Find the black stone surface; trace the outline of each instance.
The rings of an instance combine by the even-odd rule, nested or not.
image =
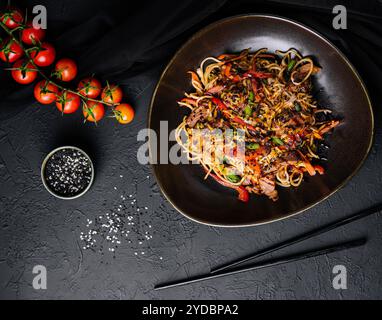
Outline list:
[[[51,41],[57,45],[59,55],[76,58],[80,66],[80,76],[94,73],[102,79],[120,83],[129,100],[136,107],[136,118],[130,126],[119,126],[110,118],[96,126],[82,123],[81,114],[62,116],[54,106],[43,106],[33,101],[32,86],[22,87],[13,83],[1,64],[0,77],[0,299],[288,299],[382,299],[382,258],[380,252],[382,241],[382,218],[380,213],[319,238],[286,250],[274,256],[365,236],[369,239],[366,247],[282,266],[160,292],[153,291],[154,284],[206,272],[212,267],[265,247],[382,201],[381,99],[382,77],[380,53],[382,45],[381,2],[360,3],[355,1],[348,4],[348,30],[337,31],[332,28],[332,9],[337,1],[209,1],[184,1],[172,5],[168,2],[136,3],[121,1],[58,1],[16,1],[11,3],[30,8],[35,4],[45,4],[48,10],[48,33]],[[137,141],[137,132],[146,126],[147,110],[153,90],[161,71],[175,50],[196,30],[219,18],[245,12],[273,13],[293,18],[319,30],[344,51],[363,77],[373,100],[376,119],[375,142],[369,157],[360,171],[347,185],[327,200],[297,217],[253,228],[217,228],[200,225],[186,219],[174,210],[161,194],[148,166],[140,165],[135,157],[142,142]],[[58,200],[45,191],[40,179],[40,165],[46,154],[54,148],[65,144],[72,144],[84,149],[93,158],[96,177],[92,189],[81,198],[71,201]],[[123,240],[115,252],[110,252],[105,242],[103,250],[84,250],[80,234],[88,231],[88,220],[118,209],[119,205],[135,223],[128,238]],[[335,290],[332,286],[332,268],[339,263],[347,268],[348,290]],[[35,290],[32,285],[33,277],[32,270],[35,265],[44,265],[47,269],[47,290]],[[145,231],[153,237],[149,241],[145,237]],[[129,199],[137,199],[132,206]],[[123,202],[121,195],[128,198]]]

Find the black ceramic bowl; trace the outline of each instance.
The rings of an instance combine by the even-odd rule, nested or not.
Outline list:
[[[72,146],[63,146],[53,150],[44,158],[41,168],[41,178],[44,186],[49,193],[58,198],[68,200],[79,198],[89,190],[94,180],[94,168],[90,157],[80,148]]]
[[[178,106],[176,102],[191,88],[189,76],[186,71],[195,69],[205,57],[218,55],[222,53],[237,52],[249,47],[255,50],[266,47],[270,50],[296,48],[305,56],[312,55],[323,69],[316,77],[315,84],[317,91],[315,98],[322,104],[327,103],[343,121],[328,140],[330,146],[325,175],[309,177],[297,188],[279,188],[279,201],[273,202],[266,197],[253,195],[247,204],[237,200],[235,192],[221,186],[211,179],[203,180],[204,172],[200,166],[191,164],[185,165],[159,164],[153,166],[154,174],[163,193],[177,210],[192,220],[216,226],[248,226],[266,223],[292,216],[315,205],[335,192],[349,180],[361,166],[371,146],[373,133],[373,113],[366,89],[355,69],[337,48],[316,32],[296,22],[280,17],[264,15],[246,15],[233,17],[216,22],[195,34],[175,55],[163,73],[152,98],[149,116],[149,128],[155,130],[159,140],[161,135],[159,128],[160,121],[169,121],[169,130],[175,129],[187,112]],[[160,148],[156,157],[160,158]]]

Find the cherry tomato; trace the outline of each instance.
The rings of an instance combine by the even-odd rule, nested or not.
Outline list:
[[[12,63],[14,62],[24,55],[24,53],[21,47],[14,41],[10,39],[9,39],[4,42],[4,44],[0,52],[0,59],[6,62]]]
[[[68,82],[72,80],[76,77],[77,73],[77,66],[75,62],[71,59],[67,58],[63,58],[63,59],[58,60],[55,66],[55,74],[57,78],[65,82]]]
[[[81,80],[78,86],[78,90],[81,95],[86,96],[90,98],[95,98],[100,94],[101,90],[101,83],[96,79],[92,77],[91,77]]]
[[[81,101],[80,97],[76,94],[67,91],[63,91],[58,98],[56,102],[56,107],[63,113],[67,114],[74,113],[80,107]]]
[[[41,42],[45,37],[45,30],[41,28],[39,29],[34,28],[32,23],[31,22],[27,23],[27,27],[23,30],[21,34],[21,41],[28,45],[32,45],[36,43]]]
[[[88,101],[86,105],[84,105],[83,110],[83,114],[86,120],[92,122],[97,122],[103,118],[105,113],[105,110],[103,104],[96,102],[92,101]]]
[[[114,113],[118,122],[122,124],[127,124],[131,122],[133,120],[134,116],[134,110],[130,104],[124,103],[119,105],[114,109]]]
[[[14,8],[10,8],[5,11],[1,13],[0,14],[0,18],[1,22],[5,24],[9,29],[13,29],[21,25],[22,21],[23,21],[24,17],[22,13],[19,9]]]
[[[34,89],[34,95],[37,101],[41,103],[42,104],[50,104],[56,101],[58,92],[59,91],[57,87],[53,84],[46,81],[47,80],[42,80],[37,83]]]
[[[30,63],[25,60],[17,60],[13,66],[14,70],[10,71],[12,76],[15,81],[21,84],[29,84],[33,82],[36,79],[37,75],[37,71],[36,71],[34,66]]]
[[[116,85],[107,85],[103,90],[101,96],[102,100],[107,103],[114,104],[120,103],[122,99],[122,91],[120,87]]]
[[[43,42],[45,43],[42,43],[40,51],[32,51],[30,55],[36,65],[42,67],[46,67],[50,65],[54,62],[56,54],[55,48],[51,45],[51,44]]]

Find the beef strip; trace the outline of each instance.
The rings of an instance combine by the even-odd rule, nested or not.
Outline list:
[[[278,198],[278,194],[276,189],[275,191],[275,180],[273,176],[267,176],[259,179],[259,183],[261,191],[271,199],[275,202]]]
[[[200,106],[196,108],[195,108],[188,117],[186,121],[188,126],[192,128],[193,128],[198,121],[203,120],[208,116],[208,109],[204,106]]]

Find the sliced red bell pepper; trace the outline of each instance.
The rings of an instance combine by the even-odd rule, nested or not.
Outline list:
[[[230,78],[231,74],[230,71],[232,66],[233,65],[229,63],[229,64],[226,65],[224,71],[224,75],[229,78]]]
[[[236,116],[232,118],[232,122],[233,121],[242,125],[248,128],[249,130],[256,131],[257,129],[253,126],[247,123],[243,120],[240,118]]]
[[[242,186],[236,186],[232,185],[221,179],[216,175],[212,173],[210,173],[210,175],[215,181],[224,186],[235,190],[238,192],[238,199],[244,202],[248,202],[249,198],[249,194],[247,190]]]
[[[249,198],[249,194],[247,190],[242,186],[240,186],[235,190],[238,191],[239,195],[238,194],[238,199],[244,202],[248,202]]]
[[[319,165],[315,165],[313,166],[316,172],[317,172],[321,175],[323,175],[325,171],[323,167]]]
[[[181,102],[185,102],[190,104],[194,106],[195,106],[197,105],[197,101],[191,98],[183,98],[181,101]]]
[[[238,75],[234,75],[236,76],[231,76],[231,80],[234,82],[238,82],[242,80],[243,78]]]
[[[218,98],[214,97],[211,99],[213,103],[217,105],[217,107],[221,110],[228,110],[228,107]]]
[[[304,163],[305,163],[305,167],[308,172],[310,176],[314,176],[316,174],[316,170],[315,169],[307,159]]]

